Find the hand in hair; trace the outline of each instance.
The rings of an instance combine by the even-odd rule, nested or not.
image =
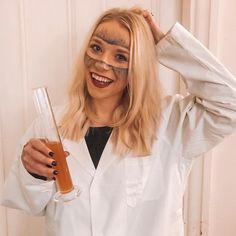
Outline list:
[[[143,10],[142,14],[149,26],[152,32],[154,39],[154,40],[156,44],[165,36],[163,32],[161,31],[157,25],[157,24],[153,18],[150,12],[146,10]]]

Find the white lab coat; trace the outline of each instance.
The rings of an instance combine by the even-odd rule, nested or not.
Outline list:
[[[81,187],[81,195],[75,200],[65,204],[53,202],[52,197],[56,190],[54,181],[45,181],[32,177],[24,168],[21,162],[20,155],[22,148],[20,148],[18,160],[12,169],[7,179],[4,193],[2,197],[2,202],[5,206],[22,209],[35,215],[46,215],[46,236],[53,236],[183,236],[182,199],[187,178],[195,158],[221,141],[223,137],[233,132],[236,121],[236,79],[185,29],[178,22],[157,45],[160,62],[166,66],[179,72],[183,76],[189,95],[185,97],[178,95],[166,98],[163,104],[162,119],[157,141],[153,145],[152,155],[140,158],[130,155],[122,158],[114,154],[112,143],[108,141],[96,170],[91,159],[84,139],[78,142],[64,140],[65,149],[69,151],[70,155],[67,159],[74,184]],[[22,144],[23,146],[30,137],[41,137],[40,121],[36,121],[24,137]]]

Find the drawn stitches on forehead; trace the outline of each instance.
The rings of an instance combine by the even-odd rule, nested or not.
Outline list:
[[[122,38],[119,36],[117,36],[109,34],[107,30],[103,29],[102,29],[97,32],[95,30],[95,32],[93,36],[97,37],[101,39],[107,43],[113,45],[115,45],[123,47],[129,50],[129,45],[127,41],[123,38]]]
[[[99,60],[96,59],[91,57],[86,53],[84,58],[84,62],[87,67],[90,68],[91,66],[95,66],[96,63],[105,64],[110,67],[113,71],[117,78],[123,78],[127,76],[128,72],[128,68],[122,68],[116,67],[106,63],[106,62]]]

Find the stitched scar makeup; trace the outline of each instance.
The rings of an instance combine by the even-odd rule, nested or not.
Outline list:
[[[84,61],[85,65],[89,68],[94,67],[97,63],[99,64],[103,64],[107,66],[108,67],[113,70],[114,73],[117,78],[123,78],[127,76],[128,72],[128,68],[122,68],[111,65],[101,60],[97,59],[95,59],[95,58],[91,56],[86,52],[84,57]]]

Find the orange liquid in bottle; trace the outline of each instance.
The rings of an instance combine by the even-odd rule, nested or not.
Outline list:
[[[73,190],[73,185],[69,170],[66,159],[66,155],[65,154],[62,146],[60,142],[52,141],[48,141],[46,144],[48,148],[49,148],[54,152],[54,156],[53,157],[57,163],[57,165],[54,169],[58,170],[59,173],[58,174],[56,177],[56,182],[60,192],[63,194],[67,193]]]

